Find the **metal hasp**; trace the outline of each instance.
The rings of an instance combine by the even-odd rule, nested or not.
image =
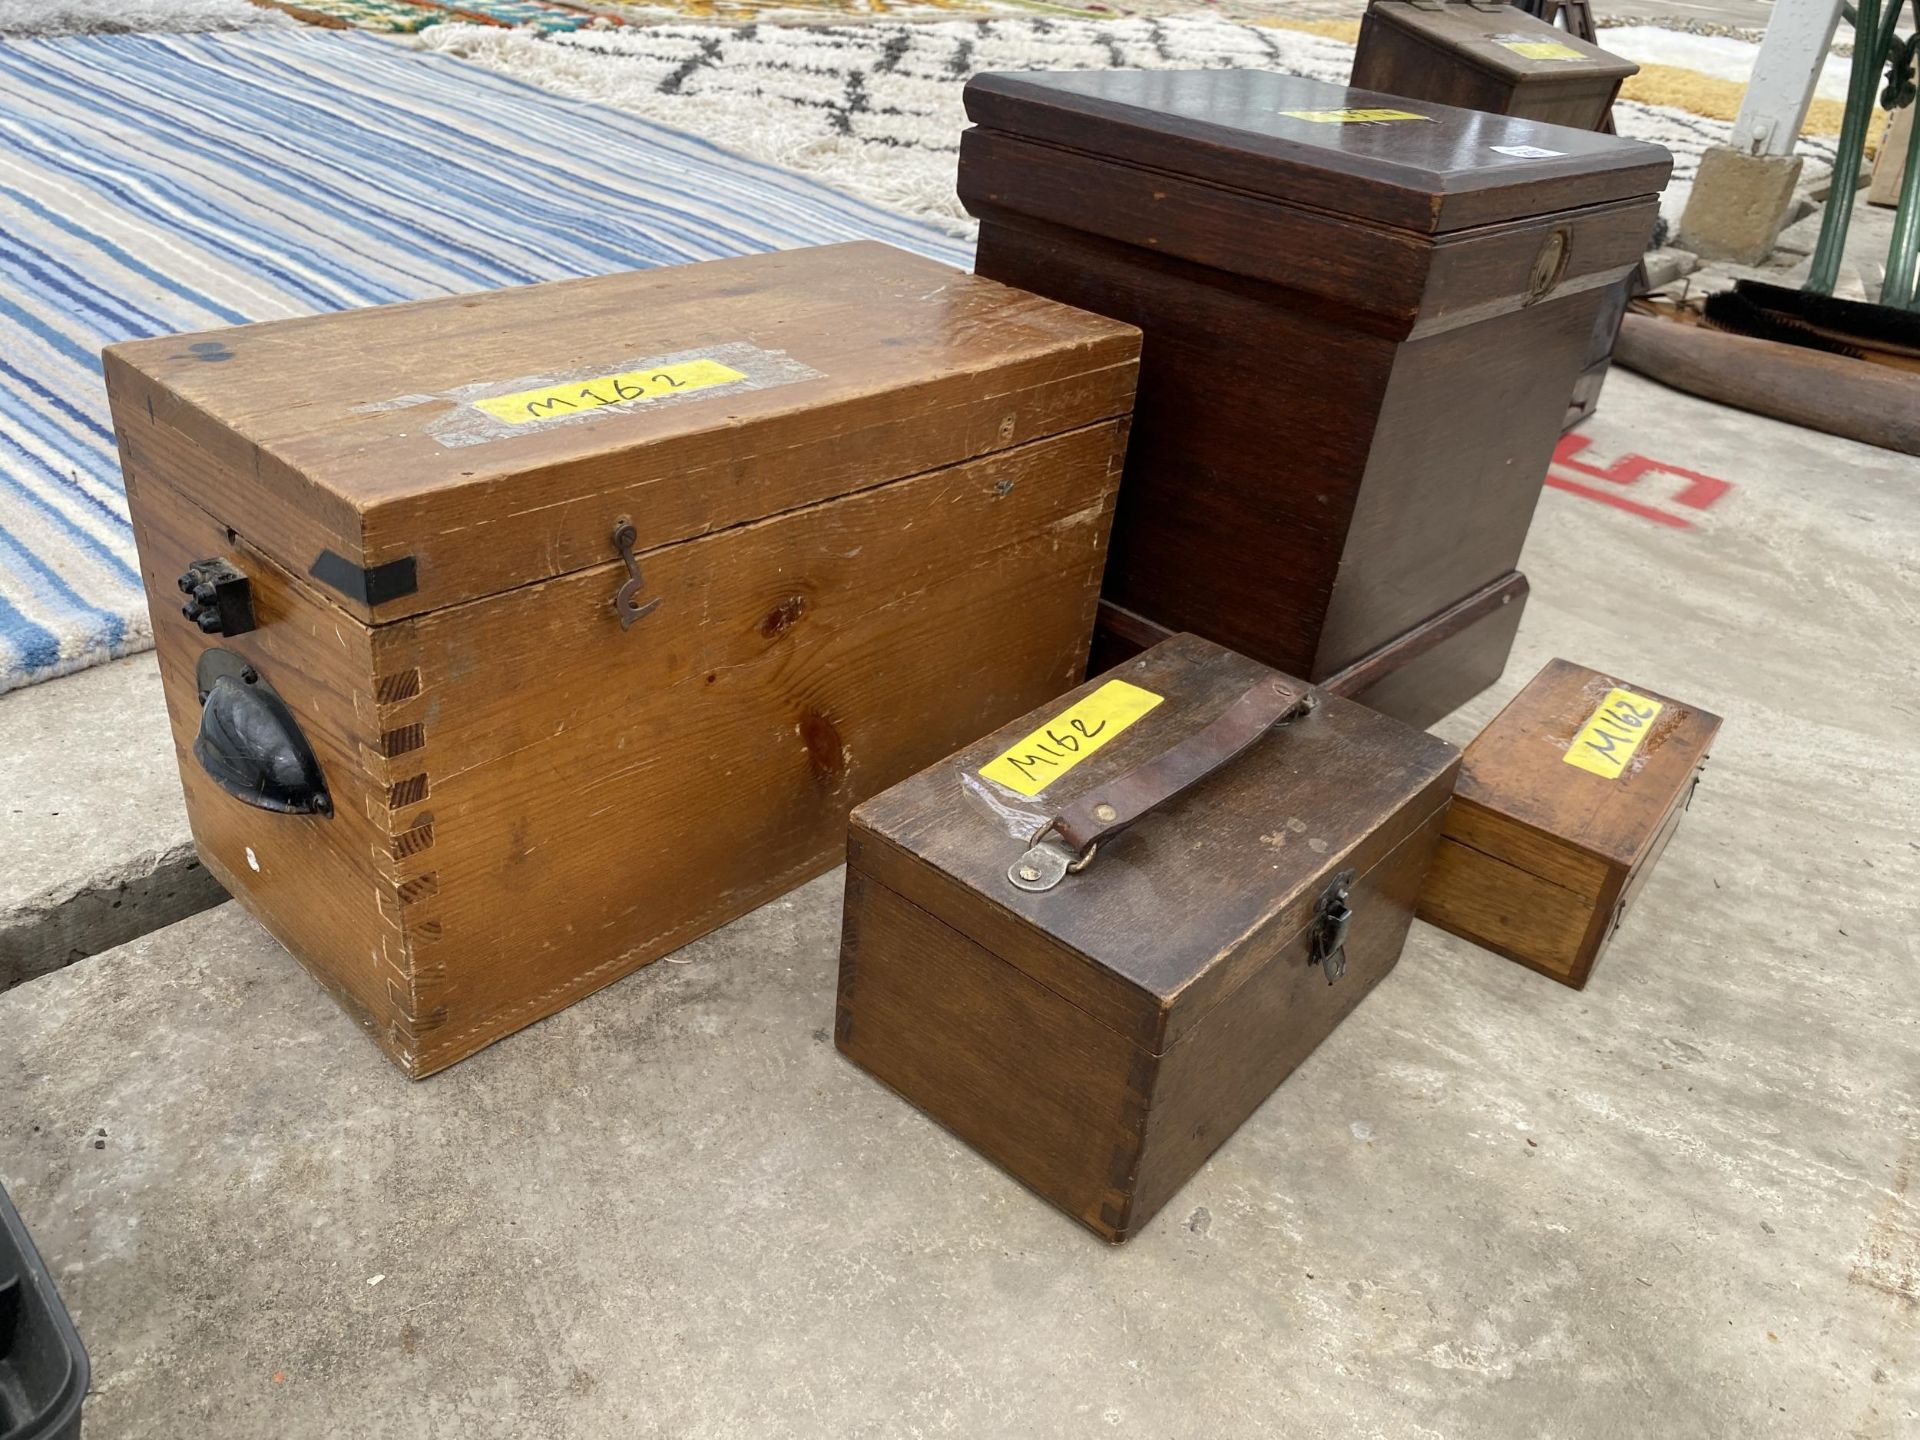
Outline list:
[[[201,654],[195,678],[204,712],[191,752],[211,779],[226,793],[255,808],[284,813],[332,816],[333,807],[318,761],[289,707],[240,654],[217,647]]]
[[[1337,982],[1346,972],[1345,944],[1353,913],[1347,902],[1355,872],[1350,869],[1339,873],[1318,899],[1310,931],[1310,948],[1309,963],[1322,966],[1329,984]]]
[[[634,551],[637,534],[636,528],[630,518],[622,517],[616,521],[613,533],[613,543],[626,567],[629,577],[617,593],[614,603],[623,630],[650,613],[661,604],[659,596],[641,604],[638,597],[645,587],[644,577]]]
[[[216,557],[194,561],[177,581],[180,591],[189,597],[181,612],[204,633],[235,636],[255,630],[256,624],[248,577],[229,561]]]
[[[1015,887],[1028,892],[1046,892],[1059,884],[1067,874],[1081,872],[1091,862],[1097,849],[1097,842],[1082,855],[1078,855],[1059,837],[1053,833],[1051,823],[1024,854],[1009,868],[1008,878]]]

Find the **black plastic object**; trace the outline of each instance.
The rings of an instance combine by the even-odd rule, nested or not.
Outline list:
[[[197,668],[197,685],[204,710],[192,753],[208,774],[227,793],[252,806],[276,812],[331,816],[333,806],[318,762],[291,710],[243,657],[221,648],[204,651]]]
[[[0,1440],[77,1440],[81,1433],[81,1410],[91,1374],[87,1353],[24,1225],[5,1192],[0,1187]]]

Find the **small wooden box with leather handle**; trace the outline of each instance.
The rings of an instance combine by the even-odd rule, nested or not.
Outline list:
[[[1110,1241],[1135,1234],[1397,962],[1460,760],[1453,746],[1192,635],[1178,635],[860,806],[852,815],[836,1038],[846,1055],[1052,1202]]]

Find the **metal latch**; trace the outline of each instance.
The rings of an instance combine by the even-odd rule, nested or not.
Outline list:
[[[637,535],[636,527],[628,517],[620,517],[615,523],[613,543],[625,564],[629,577],[617,593],[614,604],[624,630],[656,609],[662,601],[659,596],[641,604],[638,598],[645,586],[644,577],[634,551]]]
[[[196,560],[178,579],[179,590],[189,597],[181,612],[204,633],[234,636],[250,632],[257,627],[250,591],[250,582],[244,573],[223,557]]]
[[[1347,902],[1354,874],[1351,869],[1339,873],[1318,899],[1310,931],[1310,964],[1321,965],[1330,984],[1337,982],[1346,972],[1345,944],[1353,913]]]

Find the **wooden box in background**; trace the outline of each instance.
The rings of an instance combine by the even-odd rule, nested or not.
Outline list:
[[[1640,67],[1515,7],[1453,0],[1373,0],[1365,12],[1350,82],[1365,89],[1591,130],[1612,130],[1611,106],[1624,80]],[[1593,412],[1604,383],[1632,286],[1631,275],[1611,287],[1590,334],[1586,360],[1575,382],[1562,425],[1569,428]]]
[[[409,1075],[429,1074],[837,864],[850,807],[1082,675],[1137,362],[1138,337],[1124,326],[870,243],[509,290],[118,346],[106,353],[108,384],[193,832],[210,870],[333,992]]]
[[[1042,1195],[1110,1241],[1136,1233],[1391,968],[1401,952],[1459,759],[1451,745],[1185,634],[1169,640],[862,805],[852,817],[836,1036],[841,1051]]]
[[[1464,0],[1374,0],[1365,10],[1350,80],[1354,87],[1587,130],[1603,129],[1623,80],[1637,73],[1639,66],[1512,6],[1468,3]]]
[[[1639,260],[1672,162],[1660,147],[1256,71],[983,74],[968,84],[959,194],[981,221],[978,272],[1139,326],[1145,333],[1139,399],[1104,588],[1102,661],[1112,661],[1173,630],[1189,630],[1419,725],[1429,723],[1498,678],[1516,630],[1526,584],[1515,568],[1604,293]]]
[[[1419,917],[1579,989],[1682,819],[1721,719],[1697,707],[1561,660],[1553,660],[1467,748],[1438,856],[1419,902]]]

